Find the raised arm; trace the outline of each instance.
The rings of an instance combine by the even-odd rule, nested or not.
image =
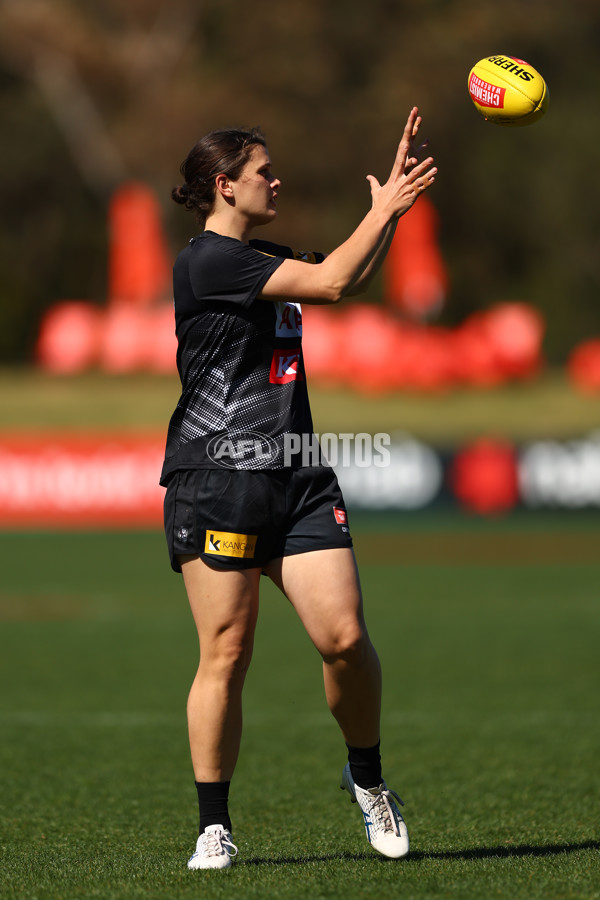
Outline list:
[[[390,243],[398,219],[410,209],[419,195],[433,183],[437,169],[432,166],[433,158],[429,157],[418,164],[409,153],[420,122],[416,106],[409,115],[390,175],[383,185],[372,175],[367,176],[371,188],[372,206],[353,233],[318,266],[310,266],[295,260],[285,260],[267,281],[260,295],[267,300],[297,299],[316,304],[336,303],[372,276],[382,262]]]

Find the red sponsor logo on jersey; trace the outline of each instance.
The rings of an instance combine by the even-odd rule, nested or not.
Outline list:
[[[270,383],[281,384],[297,380],[303,380],[304,377],[300,367],[300,348],[292,348],[290,349],[275,349],[273,355],[270,372]]]
[[[333,507],[333,511],[336,522],[341,525],[347,525],[347,514],[344,508]]]

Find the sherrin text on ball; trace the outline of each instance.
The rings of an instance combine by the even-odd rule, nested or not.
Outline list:
[[[505,126],[521,126],[530,124],[538,120],[548,108],[548,89],[544,79],[536,69],[522,59],[506,55],[492,55],[477,62],[470,71],[468,81],[468,90],[475,107],[488,121]]]

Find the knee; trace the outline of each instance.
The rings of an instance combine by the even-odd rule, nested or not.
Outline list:
[[[333,664],[342,662],[352,667],[359,667],[365,664],[373,648],[366,630],[357,622],[338,628],[334,634],[330,635],[321,652],[325,664]]]
[[[252,656],[253,642],[252,638],[242,635],[224,634],[219,636],[207,647],[201,647],[200,666],[210,670],[221,682],[233,682],[244,678],[249,667]]]

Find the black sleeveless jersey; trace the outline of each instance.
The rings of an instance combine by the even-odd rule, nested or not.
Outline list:
[[[310,435],[313,431],[301,346],[302,320],[300,303],[256,299],[266,282],[283,260],[290,257],[318,264],[324,258],[321,254],[301,253],[266,241],[252,240],[249,244],[205,230],[179,254],[174,267],[174,295],[176,334],[178,340],[177,365],[183,391],[169,424],[161,484],[166,484],[173,471],[200,468],[280,469],[290,465],[286,448],[290,435]]]

